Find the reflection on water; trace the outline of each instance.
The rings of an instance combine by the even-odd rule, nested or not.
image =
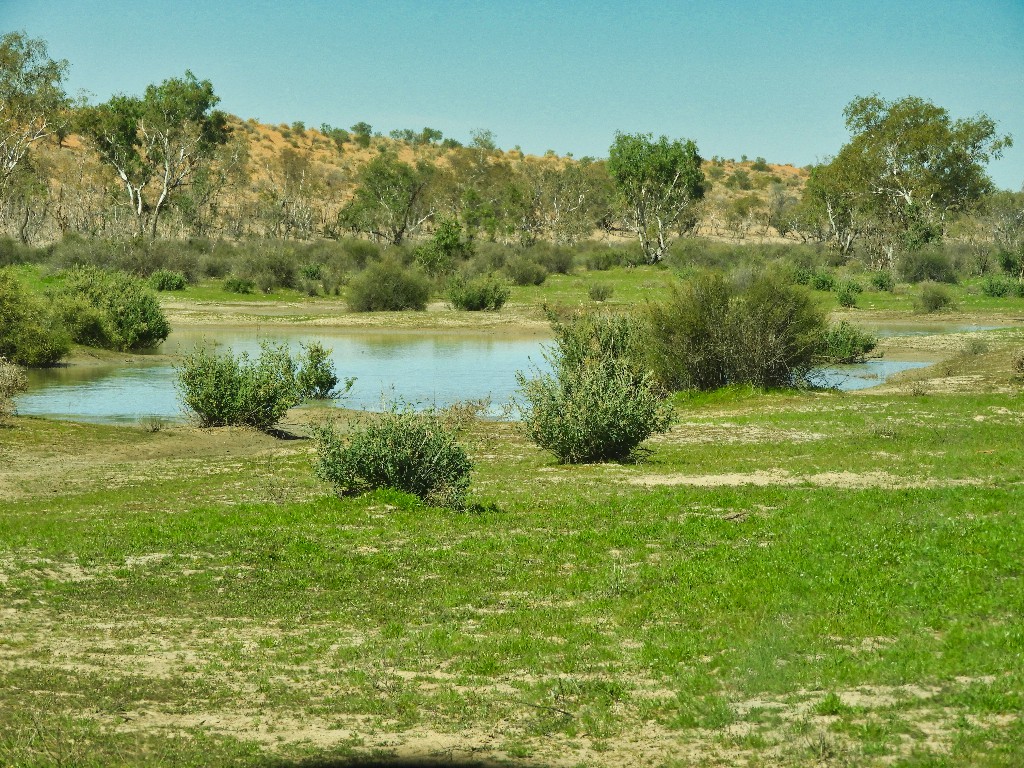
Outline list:
[[[487,334],[420,332],[364,332],[294,329],[220,329],[175,331],[159,351],[182,355],[202,344],[229,347],[236,353],[259,354],[261,341],[284,344],[297,353],[300,344],[318,341],[331,348],[336,370],[341,377],[356,376],[357,382],[344,402],[345,407],[379,410],[384,399],[398,398],[422,407],[448,405],[455,401],[491,398],[491,414],[499,417],[516,389],[516,372],[546,366],[542,356],[543,338]],[[173,365],[158,362],[146,363],[144,355],[138,364],[69,367],[30,371],[30,390],[18,399],[19,413],[108,422],[134,422],[145,416],[157,416],[172,420],[184,419],[175,386],[176,376]],[[874,360],[860,365],[832,367],[821,372],[815,384],[849,390],[876,386],[897,372],[927,363]]]

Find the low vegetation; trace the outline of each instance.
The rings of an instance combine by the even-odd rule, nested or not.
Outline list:
[[[315,465],[316,474],[340,492],[363,492],[376,489],[389,489],[411,494],[428,503],[446,507],[461,508],[469,485],[472,464],[465,451],[457,442],[457,431],[449,414],[435,411],[416,412],[409,405],[393,403],[382,414],[364,415],[364,421],[342,435],[328,423],[318,428],[315,434],[317,455]]]
[[[13,397],[27,390],[27,378],[23,369],[4,358],[0,356],[0,425],[4,424],[15,411]]]

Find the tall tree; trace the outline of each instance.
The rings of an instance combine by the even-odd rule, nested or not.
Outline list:
[[[68,66],[66,60],[56,61],[49,58],[45,40],[29,38],[19,31],[0,36],[0,192],[25,158],[33,144],[55,133],[61,122],[60,117],[69,103],[61,85]]]
[[[674,236],[690,230],[697,224],[696,205],[705,194],[705,180],[701,167],[701,160],[694,142],[690,140],[670,140],[662,135],[656,142],[650,134],[617,134],[609,152],[607,167],[619,191],[625,228],[637,235],[648,263],[656,263],[661,260]]]
[[[127,195],[129,204],[137,219],[138,232],[142,235],[148,221],[151,236],[156,237],[160,214],[175,192],[191,183],[197,173],[212,157],[217,147],[227,142],[229,133],[225,114],[214,109],[219,100],[209,80],[199,81],[189,70],[183,78],[171,78],[158,85],[150,85],[142,98],[119,95],[102,104],[81,109],[78,130],[93,143],[103,160],[115,170]]]

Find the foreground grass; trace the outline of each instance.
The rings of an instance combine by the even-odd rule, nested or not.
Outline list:
[[[0,763],[15,765],[347,765],[432,755],[469,764],[554,765],[1019,765],[1024,763],[1024,530],[1022,486],[1024,403],[1019,395],[746,395],[687,402],[681,423],[640,464],[558,467],[504,424],[478,424],[467,437],[476,465],[473,514],[432,509],[392,492],[337,500],[311,478],[308,441],[279,441],[238,431],[142,430],[19,419],[0,433],[0,459],[9,469],[0,505]]]

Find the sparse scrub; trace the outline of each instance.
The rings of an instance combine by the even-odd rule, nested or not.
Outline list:
[[[430,292],[430,285],[426,277],[412,270],[404,268],[398,261],[388,260],[373,264],[360,274],[352,278],[348,286],[347,300],[351,310],[359,312],[382,311],[425,310]]]
[[[653,434],[667,430],[673,419],[673,410],[651,374],[638,366],[639,325],[629,317],[605,315],[583,315],[564,322],[553,322],[556,338],[555,345],[544,353],[552,373],[536,371],[533,377],[518,372],[519,394],[515,402],[522,419],[522,429],[530,440],[552,453],[564,464],[629,459],[641,443]]]
[[[405,404],[391,404],[385,412],[371,416],[342,436],[329,424],[321,426],[315,433],[317,456],[315,463],[316,475],[342,492],[358,492],[386,488],[412,494],[429,503],[456,508],[462,507],[469,484],[472,464],[465,451],[456,441],[457,431],[442,412],[430,411],[418,413]]]
[[[27,390],[27,378],[24,371],[18,366],[3,357],[0,357],[0,424],[4,424],[15,411],[13,397]]]
[[[353,378],[346,379],[342,389],[338,391],[339,380],[331,359],[331,351],[318,342],[314,342],[307,345],[302,345],[302,353],[299,357],[295,379],[298,395],[302,400],[313,399],[319,400],[340,398],[351,389],[354,382]]]
[[[505,281],[493,276],[484,276],[466,281],[461,278],[456,278],[450,283],[447,293],[448,298],[454,308],[459,310],[470,311],[496,311],[501,309],[511,296],[511,290]]]

